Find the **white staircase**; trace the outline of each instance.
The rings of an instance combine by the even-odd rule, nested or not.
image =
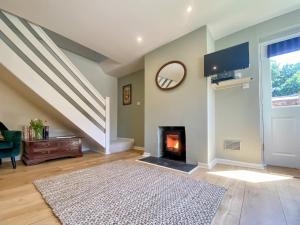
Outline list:
[[[104,98],[72,63],[48,36],[41,27],[22,19],[0,10],[0,63],[26,85],[55,108],[78,127],[94,140],[105,148],[106,155],[110,153],[110,138],[109,97]]]

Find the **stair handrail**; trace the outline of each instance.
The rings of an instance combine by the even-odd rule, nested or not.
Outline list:
[[[68,66],[81,81],[85,84],[87,88],[89,88],[96,97],[100,100],[103,105],[107,105],[105,103],[105,99],[99,92],[87,79],[81,72],[73,63],[65,54],[54,42],[46,33],[40,26],[31,26],[35,29],[37,29],[39,30],[41,35],[43,35],[45,39],[51,47],[58,55]]]

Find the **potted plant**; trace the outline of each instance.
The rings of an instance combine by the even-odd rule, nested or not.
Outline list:
[[[34,119],[30,121],[30,126],[34,132],[34,138],[37,139],[43,139],[43,131],[44,125],[42,120],[40,119]]]

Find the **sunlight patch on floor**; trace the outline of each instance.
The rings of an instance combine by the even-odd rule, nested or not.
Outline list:
[[[291,176],[276,175],[272,174],[258,172],[243,170],[235,170],[233,171],[225,171],[207,172],[210,174],[225,177],[239,180],[253,183],[270,182],[274,181],[278,181],[292,179],[294,178]]]

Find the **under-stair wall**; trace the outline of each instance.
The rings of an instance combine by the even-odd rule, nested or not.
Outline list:
[[[0,11],[0,34],[1,38],[0,43],[0,63],[4,66],[21,81],[61,113],[69,120],[95,141],[106,149],[106,153],[109,153],[110,139],[110,126],[109,109],[110,103],[109,97],[104,98],[85,77],[72,63],[56,44],[51,40],[41,27],[3,11]]]

